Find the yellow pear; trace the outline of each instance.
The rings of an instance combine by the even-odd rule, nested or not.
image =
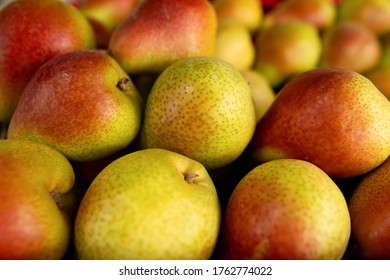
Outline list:
[[[161,149],[146,149],[130,153],[117,159],[100,172],[90,186],[82,200],[78,211],[75,223],[75,243],[77,255],[81,259],[207,259],[211,257],[218,238],[220,222],[220,205],[214,184],[205,168],[198,162],[177,153]]]
[[[255,49],[254,44],[250,30],[242,24],[237,21],[235,21],[228,19],[220,19],[218,25],[216,45],[216,57],[220,59],[224,60],[234,65],[237,69],[242,70],[251,68],[254,62],[255,56]]]
[[[257,122],[259,121],[269,108],[275,99],[276,98],[276,94],[274,90],[264,76],[259,72],[253,69],[248,69],[240,72],[247,81],[249,85],[251,90],[256,112],[256,118]]]
[[[237,68],[222,60],[210,57],[193,57],[180,60],[168,67],[156,80],[146,102],[146,107],[144,113],[144,120],[140,136],[141,146],[145,148],[162,148],[175,151],[201,162],[208,169],[218,168],[230,163],[239,157],[251,140],[256,124],[256,115],[250,88],[248,84]]]

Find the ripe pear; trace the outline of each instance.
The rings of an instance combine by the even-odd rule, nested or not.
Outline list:
[[[390,154],[390,102],[374,85],[371,81],[362,75],[349,69],[327,68],[319,68],[303,73],[285,85],[278,94],[274,102],[258,124],[252,142],[251,152],[254,159],[260,162],[281,158],[294,158],[308,161],[323,169],[331,178],[347,178],[357,176],[367,172],[380,165]]]
[[[361,23],[371,29],[375,34],[380,35],[387,33],[390,29],[390,1],[386,0],[342,0],[339,5],[338,12],[338,22],[351,21],[356,21]]]
[[[221,19],[218,23],[217,39],[216,44],[216,52],[215,57],[226,61],[230,63],[235,66],[239,70],[243,70],[252,68],[255,60],[255,48],[251,33],[249,29],[239,22],[229,19]]]
[[[71,191],[74,183],[75,177],[71,164],[62,154],[49,146],[30,141],[20,140],[0,140],[0,199],[1,203],[0,210],[0,259],[61,259],[69,248],[73,230],[73,223],[71,212],[76,210],[77,206],[71,195]]]
[[[38,69],[27,85],[11,120],[8,130],[8,139],[27,139],[44,143],[57,149],[72,161],[89,161],[105,157],[122,149],[131,143],[137,136],[141,121],[141,102],[140,97],[130,78],[113,58],[103,51],[97,50],[80,50],[61,55],[51,59]]]
[[[390,226],[389,222],[390,214],[389,204],[390,200],[390,157],[383,164],[363,176],[357,187],[353,192],[348,202],[351,219],[352,229],[352,240],[357,246],[357,254],[359,258],[368,259],[390,259]]]
[[[90,22],[95,32],[97,48],[103,49],[107,48],[111,36],[116,27],[126,18],[130,15],[140,1],[138,0],[78,0],[79,4],[78,7],[81,13],[85,15]]]
[[[364,75],[388,98],[386,99],[390,100],[390,82],[389,84],[390,78],[390,66],[386,67],[379,67],[372,70],[366,74]]]
[[[278,159],[257,166],[247,173],[234,189],[227,205],[221,230],[223,251],[221,256],[225,259],[341,259],[346,251],[350,236],[350,218],[346,201],[341,191],[332,179],[319,168],[309,162],[293,159]]]
[[[255,35],[255,42],[256,58],[254,68],[265,76],[273,88],[279,87],[283,83],[295,76],[303,72],[316,68],[320,58],[322,50],[322,45],[320,36],[316,27],[308,23],[296,21],[297,22],[283,22],[261,30]]]
[[[253,69],[249,69],[241,71],[242,76],[246,79],[250,87],[252,93],[252,97],[254,102],[256,114],[256,123],[262,118],[273,102],[276,98],[276,94],[274,90],[264,76],[259,72]]]
[[[322,31],[333,25],[336,19],[337,12],[336,5],[332,2],[328,0],[313,0],[309,1],[305,0],[287,0],[282,2],[273,9],[266,13],[264,17],[263,24],[263,28],[266,28],[274,24],[282,22],[301,21],[309,23],[314,25],[318,30]]]
[[[320,67],[346,68],[360,73],[364,73],[373,69],[378,64],[382,54],[382,48],[378,36],[366,26],[358,22],[349,21],[351,22],[346,22],[338,23],[324,32],[323,37],[323,52],[320,64]]]
[[[215,56],[215,51],[217,24],[217,19],[215,11],[209,1],[205,0],[182,1],[180,0],[162,0],[158,1],[150,0],[144,0],[137,9],[133,12],[116,28],[111,37],[108,48],[115,59],[117,60],[127,73],[131,74],[160,73],[168,66],[179,59],[194,56]]]
[[[161,149],[145,149],[133,152],[121,157],[110,164],[95,178],[82,200],[77,215],[75,223],[75,243],[77,255],[81,259],[206,259],[211,257],[217,240],[220,224],[220,207],[216,190],[214,184],[205,168],[198,162],[177,153]]]
[[[208,57],[193,57],[180,60],[168,67],[156,80],[146,102],[143,124],[140,135],[141,146],[145,148],[163,148],[183,154],[200,162],[208,169],[215,169],[227,165],[239,157],[248,145],[253,135],[256,123],[256,115],[250,88],[248,84],[237,68],[230,64],[220,59]]]
[[[18,0],[12,2],[0,10],[0,32],[1,36],[0,47],[0,122],[8,123],[16,107],[25,86],[33,74],[44,62],[57,55],[76,50],[83,49],[91,49],[95,47],[95,39],[92,28],[85,17],[75,8],[67,4],[57,0]]]
[[[212,3],[217,14],[217,19],[229,19],[237,21],[241,23],[249,29],[251,33],[256,32],[261,26],[263,18],[263,11],[261,3],[257,0],[242,0],[238,1],[234,0],[215,0],[210,3]]]

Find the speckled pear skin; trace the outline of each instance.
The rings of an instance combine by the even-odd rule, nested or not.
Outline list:
[[[34,142],[21,140],[0,140],[0,199],[1,203],[0,212],[0,259],[61,259],[70,245],[73,222],[64,209],[55,203],[61,204],[61,197],[70,192],[74,184],[75,176],[71,164],[63,155],[51,147]]]
[[[200,162],[208,169],[215,169],[227,165],[239,157],[247,146],[251,139],[256,125],[256,115],[253,101],[249,85],[237,69],[224,61],[208,57],[194,57],[181,60],[172,65],[163,72],[155,82],[146,102],[146,106],[144,114],[144,120],[140,136],[141,146],[145,148],[163,148],[183,154]]]
[[[171,151],[160,149],[143,149],[126,155],[109,164],[93,181],[80,204],[75,223],[75,245],[78,258],[83,259],[166,259],[207,259],[211,257],[218,238],[220,223],[220,207],[215,187],[205,168],[198,162]]]
[[[290,82],[279,92],[277,97],[267,112],[258,124],[252,142],[251,153],[254,159],[259,162],[265,162],[273,159],[284,158],[294,158],[308,161],[318,166],[333,178],[347,178],[357,176],[372,170],[386,160],[390,153],[390,102],[367,78],[355,72],[345,69],[320,68],[306,72]]]
[[[259,165],[250,171],[238,184],[231,195],[225,213],[221,234],[223,242],[221,247],[223,248],[222,259],[296,259],[300,260],[341,259],[346,251],[350,237],[350,218],[347,203],[341,191],[328,175],[314,165],[305,161],[293,159],[278,159]]]
[[[390,212],[389,206],[390,198],[390,157],[384,163],[364,176],[352,194],[348,203],[351,218],[352,228],[352,239],[357,248],[357,255],[363,259],[383,259],[388,260],[390,257],[390,226],[389,222]]]
[[[116,28],[111,37],[108,48],[113,57],[117,60],[127,73],[131,74],[150,73],[160,73],[168,66],[178,59],[194,56],[214,56],[216,45],[217,17],[213,6],[206,0],[194,0],[190,1],[172,0],[145,0],[140,6],[136,8],[124,22]]]
[[[16,107],[25,86],[35,71],[45,62],[49,59],[57,55],[76,50],[83,49],[91,49],[95,47],[95,39],[93,31],[87,20],[77,9],[63,2],[54,0],[19,0],[11,3],[0,11],[0,32],[1,36],[0,45],[0,122],[8,123]]]
[[[81,50],[55,57],[43,65],[34,75],[24,90],[23,95],[11,120],[8,131],[8,139],[28,139],[47,144],[59,150],[69,159],[76,161],[89,161],[105,157],[116,152],[127,146],[137,135],[141,120],[141,100],[138,92],[130,79],[114,59],[105,52],[98,50]]]

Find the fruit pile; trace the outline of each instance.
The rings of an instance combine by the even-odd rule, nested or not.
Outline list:
[[[48,0],[16,0],[2,2],[0,16],[0,259],[390,259],[390,253],[390,45],[390,0],[296,0],[274,1],[244,0],[86,0],[70,1]]]

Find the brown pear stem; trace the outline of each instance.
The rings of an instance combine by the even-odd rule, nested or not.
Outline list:
[[[6,139],[7,137],[8,124],[4,123],[0,123],[0,139]]]
[[[199,176],[198,174],[191,172],[190,172],[186,174],[185,175],[184,179],[189,183],[194,183],[192,182],[196,179],[195,178]]]
[[[130,90],[131,89],[129,83],[129,78],[125,77],[123,78],[121,78],[118,83],[117,86],[118,89],[123,92],[126,91]]]

